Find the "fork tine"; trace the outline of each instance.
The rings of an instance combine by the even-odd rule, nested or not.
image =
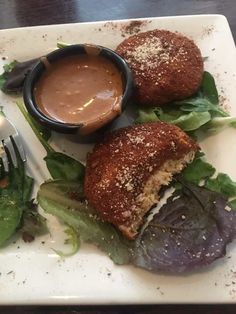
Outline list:
[[[14,147],[10,138],[8,138],[4,140],[4,144],[6,147],[9,153],[13,164],[16,169],[17,166],[17,159],[16,154],[14,148]]]
[[[0,143],[0,157],[2,160],[4,168],[6,172],[9,172],[9,167],[7,155],[4,147],[2,143]]]
[[[17,148],[21,158],[24,163],[26,161],[26,157],[24,149],[20,139],[19,134],[16,134],[12,135],[13,140]]]

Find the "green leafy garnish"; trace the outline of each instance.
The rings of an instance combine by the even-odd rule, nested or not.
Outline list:
[[[188,114],[183,114],[177,118],[163,120],[163,121],[177,125],[179,127],[185,131],[192,131],[198,129],[203,125],[209,121],[210,121],[211,117],[209,113],[210,112],[197,112],[193,111]]]
[[[84,200],[82,193],[83,187],[79,182],[56,180],[57,181],[47,182],[42,184],[38,192],[38,201],[40,205],[44,210],[44,211],[57,217],[79,233],[81,240],[95,244],[109,255],[112,260],[117,264],[127,264],[130,259],[130,255],[131,243],[122,236],[112,225],[101,220],[95,213],[93,209],[88,206]]]
[[[16,230],[20,223],[24,207],[23,206],[22,200],[10,194],[5,191],[0,190],[0,197],[1,201],[0,206],[0,246],[4,245],[7,240],[16,232]]]
[[[236,182],[233,181],[228,175],[223,173],[219,173],[216,178],[209,178],[206,182],[206,188],[210,189],[211,190],[222,194],[226,196],[227,197],[232,197],[236,196]]]
[[[215,173],[216,169],[210,164],[204,161],[203,159],[199,158],[195,158],[192,163],[191,163],[183,170],[182,174],[181,174],[186,181],[189,182],[193,183],[198,185],[201,181],[207,178],[209,178]]]
[[[211,133],[219,131],[226,127],[231,127],[236,128],[236,117],[216,117],[212,119],[209,122],[204,125],[203,131],[211,132]]]
[[[212,103],[206,98],[202,98],[197,96],[198,97],[192,98],[191,98],[181,101],[175,102],[175,104],[181,105],[180,108],[181,111],[186,112],[207,112],[211,113],[211,116],[221,116],[226,117],[229,115],[224,111],[219,107],[219,106]]]
[[[139,111],[139,115],[135,123],[143,123],[150,122],[161,121],[177,125],[184,131],[192,131],[198,129],[205,124],[211,120],[211,116],[209,112],[205,111],[201,112],[193,111],[189,113],[183,112],[181,114],[181,111],[175,107],[168,107],[172,109],[165,109],[156,107],[156,108],[144,110],[144,109]]]
[[[203,77],[201,86],[200,90],[203,95],[213,104],[216,104],[216,106],[219,102],[219,98],[218,93],[215,82],[214,78],[209,72],[205,71]]]
[[[137,119],[136,118],[136,123],[140,123],[140,124],[149,122],[153,122],[160,121],[156,112],[155,108],[150,108],[152,109],[140,109],[138,112],[139,115]]]
[[[63,48],[69,46],[69,44],[62,42],[57,42],[57,48],[60,48],[58,49]]]
[[[46,157],[44,157],[47,167],[53,179],[73,180],[82,180],[84,176],[84,166],[76,160],[69,156],[59,152],[49,152]]]
[[[0,246],[4,245],[7,240],[19,229],[24,239],[29,238],[33,239],[36,234],[42,234],[45,230],[45,222],[44,218],[40,216],[35,207],[33,209],[30,202],[32,193],[33,185],[34,182],[32,178],[26,175],[25,166],[18,153],[15,146],[18,167],[14,168],[9,155],[9,172],[5,173],[3,166],[1,161],[1,180],[4,184],[0,185]],[[41,221],[44,221],[44,226],[42,226]]]
[[[229,202],[229,204],[232,208],[236,210],[236,199],[232,200]]]
[[[17,60],[16,62],[15,60],[8,64],[5,64],[3,67],[4,71],[0,76],[0,89],[3,90],[4,88],[4,86],[6,82],[9,75],[9,74],[16,65],[17,64]]]
[[[63,252],[60,250],[53,249],[54,252],[58,254],[61,258],[68,257],[74,255],[79,250],[80,244],[80,240],[79,235],[77,231],[71,227],[69,227],[63,232],[69,237],[65,240],[65,244],[71,245],[71,251],[66,253],[67,252]]]
[[[176,101],[161,108],[157,107],[139,110],[138,114],[137,123],[143,123],[157,121],[161,121],[174,124],[178,126],[185,131],[191,133],[200,130],[207,131],[216,131],[225,126],[229,126],[236,127],[236,118],[229,117],[229,116],[219,105],[219,99],[214,79],[209,72],[204,72],[201,86],[196,95],[190,98],[179,101]]]

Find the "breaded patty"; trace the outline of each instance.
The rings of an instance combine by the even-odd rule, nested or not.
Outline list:
[[[132,36],[126,39],[117,47],[116,52],[122,56],[126,60],[134,74],[135,90],[136,99],[139,104],[146,105],[161,105],[176,100],[180,100],[188,97],[195,93],[199,87],[202,79],[203,71],[203,62],[200,50],[193,41],[183,35],[165,30],[153,30]]]
[[[124,235],[131,239],[136,237],[139,227],[142,225],[144,216],[151,207],[158,202],[159,198],[158,193],[162,185],[169,185],[173,175],[180,172],[186,164],[192,161],[195,153],[198,149],[198,145],[179,128],[173,125],[161,122],[155,122],[132,126],[118,130],[106,136],[102,142],[96,145],[92,153],[88,154],[86,169],[84,190],[88,201],[96,210],[103,219],[112,223],[120,229]]]

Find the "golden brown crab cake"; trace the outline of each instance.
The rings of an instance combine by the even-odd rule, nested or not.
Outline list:
[[[200,50],[192,40],[178,33],[174,33],[166,30],[159,30],[154,30],[134,35],[126,39],[116,48],[116,52],[122,56],[127,62],[133,72],[135,87],[135,94],[137,102],[143,105],[161,105],[176,100],[180,100],[188,97],[195,93],[200,86],[203,74],[203,62]]]
[[[102,142],[96,145],[92,153],[89,154],[86,167],[85,182],[84,188],[86,197],[88,201],[96,210],[99,215],[106,221],[110,222],[120,229],[125,236],[132,239],[137,235],[139,227],[142,225],[144,216],[154,204],[158,203],[159,198],[158,192],[163,185],[168,185],[172,179],[173,175],[180,172],[194,157],[195,153],[198,149],[198,145],[187,135],[179,128],[173,125],[161,122],[156,122],[132,126],[118,130],[107,135]]]

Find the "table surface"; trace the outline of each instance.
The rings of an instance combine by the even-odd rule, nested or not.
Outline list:
[[[234,38],[236,38],[236,4],[235,0],[118,0],[23,0],[0,0],[0,29],[38,25],[56,24],[78,22],[86,22],[104,20],[145,17],[151,17],[193,14],[222,14],[226,16],[229,22]],[[61,307],[0,307],[0,314],[21,314],[25,313],[46,314],[96,314],[107,313],[111,314],[126,313],[152,314],[156,313],[167,314],[186,314],[184,313],[198,314],[202,313],[209,314],[236,314],[236,305],[154,305],[152,306],[136,306],[88,307],[90,306],[82,307],[73,306]]]

